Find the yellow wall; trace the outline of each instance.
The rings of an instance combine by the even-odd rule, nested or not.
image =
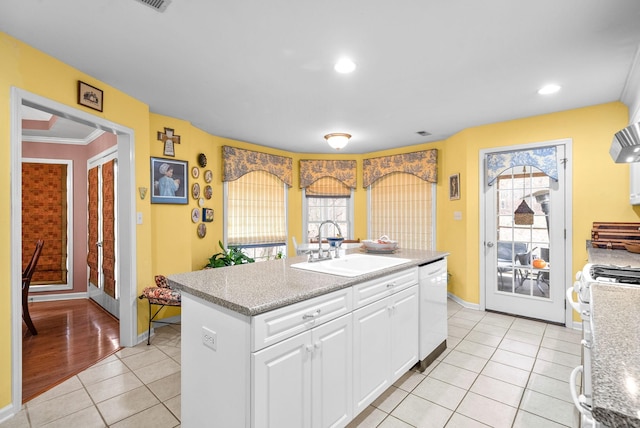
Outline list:
[[[302,237],[302,193],[299,188],[298,169],[300,159],[355,159],[358,164],[358,186],[355,192],[355,238],[366,239],[366,193],[362,186],[362,160],[366,158],[434,148],[439,148],[437,196],[437,250],[450,252],[449,269],[452,275],[449,291],[467,302],[479,303],[479,185],[478,156],[481,149],[566,138],[573,138],[573,258],[571,270],[576,271],[584,264],[586,256],[584,248],[593,221],[638,221],[639,210],[628,205],[628,166],[613,164],[608,155],[612,134],[627,124],[627,108],[620,102],[467,129],[443,141],[361,155],[342,155],[294,154],[252,144],[225,139],[207,134],[183,120],[149,113],[148,106],[0,32],[0,55],[3,59],[3,71],[0,75],[0,167],[0,228],[0,295],[0,410],[11,403],[11,318],[10,263],[12,255],[10,245],[10,178],[12,173],[10,162],[10,87],[14,86],[79,109],[85,109],[75,103],[77,79],[104,89],[105,111],[101,113],[91,110],[85,111],[135,130],[136,187],[150,187],[149,156],[162,157],[163,146],[155,134],[168,126],[181,136],[181,144],[176,146],[176,158],[196,165],[198,153],[205,153],[208,159],[207,169],[213,170],[213,199],[206,204],[215,210],[214,222],[208,224],[208,235],[203,239],[197,238],[196,225],[190,221],[190,211],[198,205],[190,196],[188,205],[151,205],[149,194],[144,201],[136,195],[136,211],[143,213],[143,223],[136,228],[138,291],[151,284],[154,274],[169,274],[202,268],[210,255],[218,251],[217,243],[223,236],[222,207],[221,146],[229,145],[293,158],[293,186],[289,191],[289,236]],[[448,200],[448,176],[460,172],[461,200]],[[146,330],[147,315],[146,302],[139,301],[138,332]],[[462,220],[453,220],[454,211],[462,212]],[[202,175],[197,181],[204,186]]]
[[[483,149],[569,138],[573,140],[573,214],[572,223],[573,231],[571,273],[581,269],[586,261],[585,241],[589,239],[593,221],[621,221],[638,222],[638,209],[629,205],[629,166],[612,162],[608,152],[613,134],[625,126],[628,120],[627,108],[623,103],[616,102],[606,104],[477,127],[464,130],[445,141],[445,167],[440,176],[442,180],[456,172],[461,172],[461,201],[445,201],[439,206],[437,219],[439,235],[438,249],[451,252],[449,260],[449,269],[452,275],[449,291],[467,302],[480,303],[479,280],[480,263],[479,244],[480,231],[479,194],[479,152]],[[462,211],[462,221],[453,220],[453,210]]]
[[[121,92],[46,55],[0,32],[0,56],[3,60],[3,70],[0,74],[0,177],[0,232],[0,314],[0,410],[11,403],[11,320],[13,315],[11,311],[11,287],[16,287],[20,284],[11,284],[10,266],[12,257],[21,257],[11,253],[10,238],[10,177],[21,172],[11,171],[10,154],[10,93],[13,86],[93,114],[107,120],[133,129],[136,138],[135,155],[138,161],[148,159],[149,111],[146,105]],[[84,108],[76,103],[77,85],[79,79],[104,90],[105,108],[103,113]],[[148,278],[150,274],[150,264],[148,258],[150,251],[150,223],[137,226],[137,236],[138,278]],[[148,182],[148,169],[135,171],[137,182]],[[138,200],[136,209],[148,218],[149,214],[148,206]]]

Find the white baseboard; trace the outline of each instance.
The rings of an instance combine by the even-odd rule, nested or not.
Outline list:
[[[174,316],[166,318],[162,318],[161,321],[167,323],[174,323],[176,324],[181,322],[181,315],[178,315]],[[162,323],[158,323],[157,327],[160,327],[164,325],[166,325]],[[154,322],[152,326],[152,330],[154,326],[155,327],[156,327],[156,323]]]
[[[573,328],[571,329],[582,331],[582,322],[580,321],[573,321],[573,325],[569,328]]]
[[[163,322],[176,323],[176,324],[181,322],[181,315],[177,315],[175,316],[161,319]],[[137,340],[138,340],[137,344],[139,344],[147,341],[148,335],[148,330],[145,330],[144,332],[138,335]],[[155,327],[161,327],[167,324],[157,323],[153,322],[151,329],[151,336],[152,338],[155,332]]]
[[[53,294],[53,293],[34,295],[30,295],[28,299],[30,303],[31,302],[54,301],[62,300],[83,299],[88,299],[88,295],[87,292],[81,292],[77,293],[73,293]]]
[[[471,303],[465,301],[456,296],[451,293],[448,292],[448,297],[455,302],[468,309],[480,310],[480,306],[479,304]]]
[[[0,423],[2,423],[10,419],[16,415],[20,409],[15,409],[13,405],[14,404],[9,404],[0,410]]]

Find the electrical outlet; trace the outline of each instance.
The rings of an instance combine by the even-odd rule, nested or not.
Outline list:
[[[217,350],[217,333],[203,326],[202,328],[201,335],[203,344],[208,347],[215,351]]]

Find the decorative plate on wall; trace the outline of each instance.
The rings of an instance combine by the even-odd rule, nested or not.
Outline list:
[[[192,195],[194,199],[198,199],[200,196],[200,188],[199,183],[194,183],[192,187]]]
[[[207,163],[207,159],[205,154],[204,153],[200,153],[198,156],[198,163],[202,168],[206,167]]]
[[[194,178],[198,178],[200,173],[199,168],[194,166],[191,171]]]
[[[200,211],[198,208],[194,208],[191,213],[191,216],[192,222],[197,223],[200,221]]]
[[[206,185],[204,189],[204,195],[206,199],[211,199],[212,195],[212,188],[210,185]]]
[[[203,238],[206,236],[206,226],[204,223],[200,223],[197,228],[198,237]]]
[[[211,170],[206,170],[204,174],[204,179],[206,183],[210,183],[212,180],[212,175],[213,175]]]

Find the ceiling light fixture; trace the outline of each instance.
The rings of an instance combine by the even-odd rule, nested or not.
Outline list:
[[[343,58],[338,61],[334,66],[335,71],[344,74],[350,73],[354,71],[356,67],[355,63],[349,59],[347,58]]]
[[[550,84],[545,86],[538,90],[538,94],[543,95],[547,95],[557,93],[561,88],[561,86],[554,84]]]
[[[332,133],[324,136],[325,139],[330,146],[335,149],[339,150],[345,147],[352,135],[345,133]]]

